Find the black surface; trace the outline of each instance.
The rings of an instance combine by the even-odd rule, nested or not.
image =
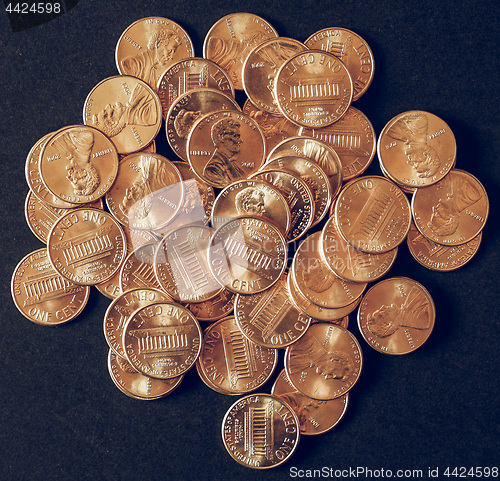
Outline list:
[[[499,10],[495,2],[399,2],[241,1],[117,2],[81,0],[60,17],[35,27],[13,32],[6,13],[0,14],[0,121],[3,211],[0,322],[0,479],[25,480],[98,480],[290,479],[297,469],[393,469],[420,469],[427,475],[428,468],[499,466],[498,297],[499,239],[497,210],[499,185],[498,48]],[[491,210],[478,254],[468,265],[453,273],[435,273],[417,264],[403,245],[389,276],[406,275],[424,284],[434,298],[437,309],[436,326],[427,344],[408,356],[386,356],[373,351],[360,337],[353,315],[350,326],[362,344],[365,361],[361,379],[352,391],[348,414],[332,432],[316,437],[302,437],[295,456],[284,466],[265,472],[240,467],[224,450],[220,433],[222,417],[236,398],[220,395],[207,388],[192,370],[172,396],[151,403],[129,399],[114,386],[105,367],[108,349],[102,333],[103,315],[110,301],[93,289],[89,303],[82,315],[67,325],[51,328],[32,324],[17,311],[9,295],[13,268],[27,253],[42,247],[24,221],[24,202],[28,190],[24,177],[25,156],[40,137],[63,126],[82,122],[83,103],[88,93],[101,79],[117,74],[113,53],[120,34],[135,20],[148,16],[165,16],[182,25],[193,39],[196,54],[201,56],[204,36],[220,17],[238,10],[261,14],[282,35],[302,40],[323,27],[341,26],[355,31],[368,42],[375,56],[375,78],[368,92],[355,104],[371,121],[378,134],[391,117],[408,110],[427,110],[446,120],[457,138],[457,167],[473,173],[483,184],[489,194]],[[376,158],[368,172],[380,174]]]

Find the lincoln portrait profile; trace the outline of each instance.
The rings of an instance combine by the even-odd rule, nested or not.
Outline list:
[[[238,215],[266,215],[265,202],[265,194],[259,189],[251,187],[247,187],[238,193],[235,197],[235,205]]]

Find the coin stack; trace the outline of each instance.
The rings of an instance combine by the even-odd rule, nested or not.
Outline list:
[[[467,172],[455,168],[456,146],[452,130],[440,119],[427,111],[404,112],[388,122],[377,139],[369,119],[351,104],[367,92],[374,75],[374,58],[368,45],[358,34],[343,28],[327,28],[314,33],[304,43],[280,36],[266,20],[249,13],[235,13],[218,20],[206,35],[201,58],[195,56],[192,41],[182,27],[168,18],[150,17],[138,20],[124,31],[116,46],[117,75],[100,81],[83,102],[83,124],[68,125],[38,140],[26,158],[26,177],[29,188],[25,206],[27,224],[46,247],[27,255],[17,266],[12,277],[12,295],[20,313],[37,324],[54,325],[70,321],[84,309],[92,285],[112,300],[103,318],[104,337],[109,345],[108,368],[112,380],[123,393],[136,399],[153,400],[170,394],[193,367],[207,386],[221,394],[239,396],[222,421],[222,437],[229,454],[243,466],[262,469],[282,465],[296,450],[300,436],[322,434],[336,426],[346,412],[350,391],[360,377],[363,362],[362,347],[348,328],[349,316],[357,307],[359,331],[368,345],[382,353],[399,355],[412,352],[425,342],[433,329],[436,313],[431,295],[421,284],[407,277],[385,278],[404,240],[415,259],[426,267],[442,271],[459,268],[476,253],[488,212],[488,198],[480,182]],[[274,374],[281,349],[285,365],[268,394],[257,392]],[[156,137],[163,134],[177,159],[170,160],[156,150]],[[383,176],[363,175],[377,152]],[[235,90],[246,96],[244,103],[235,101]]]

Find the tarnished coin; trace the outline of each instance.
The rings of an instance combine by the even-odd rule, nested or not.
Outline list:
[[[333,124],[329,126],[320,128],[302,128],[299,135],[315,138],[323,142],[328,145],[337,153],[342,165],[343,179],[350,180],[362,174],[369,166],[374,158],[377,146],[375,130],[367,116],[358,109],[351,106],[347,110],[343,117]]]
[[[195,57],[190,58],[184,58],[175,63],[161,75],[158,84],[158,95],[162,105],[163,117],[166,118],[169,110],[174,101],[180,96],[189,90],[204,89],[209,88],[219,90],[229,96],[234,98],[235,95],[233,86],[228,76],[224,70],[212,61],[203,58]]]
[[[112,351],[122,358],[126,358],[125,350],[123,344],[123,330],[128,320],[134,311],[140,308],[160,301],[171,302],[172,300],[167,294],[157,289],[145,288],[134,288],[117,296],[108,307],[104,316],[103,326],[105,339]]]
[[[236,294],[224,288],[213,298],[199,303],[185,303],[184,306],[190,310],[196,317],[200,321],[204,321],[213,322],[228,316],[234,311],[234,302]]]
[[[209,266],[213,274],[220,284],[235,293],[250,294],[260,292],[268,288],[278,280],[286,267],[287,257],[287,247],[285,239],[278,228],[268,221],[254,217],[241,217],[226,223],[214,232],[209,253]]]
[[[93,285],[101,283],[112,277],[119,268],[126,254],[125,236],[117,221],[108,213],[101,210],[88,208],[75,209],[60,217],[50,231],[47,243],[47,249],[50,260],[56,271],[72,282],[83,285]]]
[[[161,17],[146,17],[138,20],[132,24],[123,32],[118,41],[115,51],[116,66],[120,74],[135,76],[148,83],[150,87],[156,90],[161,75],[174,63],[179,60],[194,56],[193,44],[188,34],[181,26],[169,19]]]
[[[374,57],[370,48],[364,39],[354,32],[344,28],[325,28],[313,34],[305,41],[305,45],[311,49],[321,49],[334,55],[344,63],[352,78],[354,92],[353,95],[353,101],[359,99],[366,91],[372,82],[374,75]]]
[[[187,144],[189,135],[197,120],[206,114],[220,110],[232,110],[239,111],[241,110],[237,102],[230,96],[218,90],[209,88],[188,91],[181,95],[173,101],[166,115],[165,123],[166,137],[169,145],[179,158],[187,162],[188,160]]]
[[[141,229],[152,230],[163,226],[173,219],[182,204],[184,192],[182,178],[178,169],[166,158],[158,153],[140,153],[127,155],[120,163],[116,181],[105,197],[106,203],[113,216],[122,224],[134,229]]]
[[[344,64],[335,56],[327,52],[319,50],[310,50],[296,54],[283,63],[276,76],[274,84],[274,95],[280,110],[283,115],[291,121],[303,127],[324,127],[337,121],[344,115],[351,103],[353,94],[353,85],[350,74]]]
[[[379,254],[367,253],[357,250],[345,241],[339,234],[334,217],[332,216],[326,222],[321,233],[321,238],[319,242],[319,249],[321,257],[332,271],[340,277],[349,281],[356,282],[372,282],[377,280],[384,276],[392,266],[395,260],[398,251],[397,247],[387,252]]]
[[[378,351],[388,354],[406,354],[413,351],[422,345],[429,337],[433,328],[436,314],[433,300],[430,294],[420,283],[405,277],[395,277],[378,282],[367,291],[360,305],[358,312],[358,325],[361,333],[368,344]]]
[[[260,293],[249,295],[237,295],[235,302],[235,314],[237,325],[246,337],[257,344],[267,347],[283,348],[297,341],[307,330],[311,322],[311,318],[306,316],[295,307],[290,299],[286,281],[286,275],[283,275],[272,287]]]
[[[281,229],[283,235],[286,235],[290,227],[290,210],[287,202],[285,198],[278,189],[266,182],[245,179],[234,182],[230,184],[221,191],[214,202],[211,219],[211,224],[214,229],[219,228],[222,224],[239,216],[254,216],[261,217],[272,222]]]
[[[203,57],[213,61],[227,72],[235,89],[243,90],[242,77],[242,72],[243,64],[248,54],[253,48],[269,38],[277,37],[278,35],[274,28],[264,19],[251,13],[238,12],[223,17],[216,22],[210,29],[206,35],[203,46]]]
[[[412,198],[412,213],[415,226],[428,239],[441,245],[459,245],[469,242],[481,232],[486,222],[489,211],[489,203],[487,194],[481,183],[470,173],[457,169],[452,169],[444,178],[437,183],[424,188],[417,189]]]
[[[342,279],[332,270],[327,265],[323,260],[320,254],[320,240],[321,232],[315,232],[302,241],[295,253],[290,270],[296,282],[296,286],[298,290],[302,295],[313,303],[321,307],[328,309],[335,309],[347,306],[356,301],[362,294],[367,286],[367,282],[354,282]]]
[[[221,390],[228,394],[239,395],[254,391],[263,386],[274,372],[277,364],[278,354],[276,349],[264,347],[254,343],[244,336],[233,317],[227,317],[210,325],[204,332],[201,351],[198,362],[205,375],[205,382],[216,391]]]
[[[236,401],[225,414],[222,424],[222,436],[224,444],[231,457],[244,466],[257,469],[264,469],[276,467],[287,461],[294,453],[298,445],[300,434],[300,426],[297,416],[287,403],[280,398],[269,394],[250,394]]]
[[[156,277],[154,270],[154,255],[159,242],[157,242],[148,243],[141,246],[129,253],[120,269],[119,283],[121,291],[125,292],[131,289],[138,288],[147,288],[162,289]]]
[[[135,399],[142,400],[153,400],[161,398],[170,394],[178,387],[184,377],[184,374],[176,378],[162,380],[153,378],[136,371],[130,363],[116,354],[111,350],[109,350],[108,357],[108,370],[112,380],[118,389],[128,396]]]
[[[214,277],[208,265],[209,250],[211,249],[211,243],[212,229],[206,226],[194,225],[188,225],[176,229],[167,234],[158,245],[154,258],[154,271],[161,288],[177,301],[194,303],[206,301],[216,296],[221,290],[223,286]]]
[[[437,271],[444,272],[455,270],[461,267],[471,260],[478,250],[482,239],[482,233],[480,233],[469,242],[456,246],[451,246],[441,245],[429,240],[420,233],[412,223],[407,238],[407,244],[410,252],[415,259],[421,264],[429,269]]]
[[[431,113],[423,111],[409,111],[397,115],[386,124],[379,137],[377,149],[380,164],[387,176],[399,184],[408,188],[418,188],[434,184],[443,178],[453,167],[456,159],[456,141],[453,133],[450,128],[442,119]]]
[[[335,427],[345,415],[347,409],[349,397],[349,392],[333,400],[316,400],[304,395],[293,386],[286,374],[285,370],[282,369],[271,390],[271,394],[276,395],[287,402],[297,415],[300,425],[300,433],[306,435],[315,435],[324,433]]]
[[[156,303],[137,309],[129,318],[123,329],[123,345],[125,350],[126,358],[133,366],[137,370],[148,376],[161,379],[170,379],[180,376],[193,367],[199,355],[201,344],[202,333],[198,322],[191,312],[178,304],[165,302],[154,302]]]
[[[274,96],[274,85],[276,74],[285,61],[297,53],[307,50],[307,47],[302,43],[292,38],[282,37],[271,38],[255,46],[248,54],[244,62],[242,69],[242,81],[245,92],[251,102],[258,108],[272,114],[279,114],[280,112]]]
[[[206,115],[197,120],[188,137],[187,144],[188,163],[199,178],[213,187],[222,188],[235,181],[246,178],[252,173],[258,170],[264,161],[265,153],[265,142],[263,134],[256,121],[247,115],[236,111],[224,111],[220,110]]]
[[[118,156],[116,148],[106,135],[92,127],[81,125],[73,125],[61,129],[51,136],[41,148],[39,164],[40,176],[45,186],[52,194],[66,202],[74,204],[83,204],[92,202],[103,196],[111,187],[116,177],[118,169]],[[63,205],[57,207],[69,207]]]
[[[136,77],[129,75],[120,75],[106,78],[97,84],[88,95],[84,103],[83,119],[85,124],[95,127],[109,137],[120,154],[126,154],[141,151],[149,145],[159,132],[162,121],[162,111],[160,101],[155,91],[145,82]]]
[[[363,360],[361,348],[355,337],[348,331],[339,326],[329,323],[317,323],[311,325],[305,335],[295,343],[288,347],[285,352],[285,370],[288,377],[294,387],[307,396],[315,399],[326,400],[338,398],[348,392],[358,380],[361,373]]]
[[[359,250],[369,253],[382,253],[390,251],[403,242],[409,230],[411,219],[410,204],[405,194],[392,182],[384,177],[374,176],[365,176],[353,180],[346,185],[339,194],[335,207],[335,219],[339,233],[350,245]]]
[[[29,320],[39,325],[58,325],[70,321],[80,314],[86,305],[89,297],[90,290],[88,286],[77,285],[70,282],[54,270],[47,255],[47,249],[43,248],[32,252],[24,257],[18,264],[14,270],[11,283],[11,291],[14,303],[20,312]]]

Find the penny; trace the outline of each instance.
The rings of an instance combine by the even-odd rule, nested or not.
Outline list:
[[[243,334],[236,323],[234,317],[227,317],[210,325],[204,332],[201,350],[198,363],[205,375],[205,379],[214,390],[219,390],[231,395],[238,395],[245,394],[258,389],[263,386],[274,372],[278,359],[277,349],[263,347],[247,339]]]
[[[428,187],[417,189],[412,198],[412,208],[413,220],[418,230],[428,239],[438,244],[454,246],[464,244],[470,241],[480,233],[484,227],[489,213],[489,203],[487,194],[481,183],[470,173],[457,169],[452,169],[442,180]]]
[[[123,292],[136,288],[147,288],[162,289],[156,277],[154,270],[154,255],[159,242],[152,242],[141,246],[137,248],[128,255],[120,269],[119,281],[120,289]]]
[[[117,270],[113,276],[105,281],[95,285],[96,289],[103,295],[108,298],[112,300],[119,296],[122,292],[119,285],[120,271],[122,266],[125,259],[124,259],[118,270]]]
[[[224,111],[220,110],[206,115],[197,120],[190,133],[187,142],[187,151],[188,161],[192,169],[200,179],[216,188],[223,188],[233,182],[246,178],[252,173],[258,170],[264,161],[265,153],[265,142],[263,134],[257,122],[247,115],[237,111]]]
[[[410,353],[422,345],[429,337],[433,328],[436,314],[433,300],[430,294],[420,283],[405,277],[395,277],[378,282],[367,291],[360,305],[358,312],[358,324],[361,334],[368,344],[376,350],[383,353],[398,355]]]
[[[362,294],[367,286],[367,282],[354,282],[342,279],[333,272],[321,258],[320,251],[320,240],[321,232],[315,232],[302,241],[295,253],[290,269],[296,281],[296,288],[306,299],[319,306],[328,309],[334,309],[344,307],[356,301]]]
[[[166,396],[172,393],[180,384],[184,376],[182,375],[176,378],[163,380],[150,377],[138,372],[124,359],[118,356],[111,350],[109,350],[108,357],[108,370],[112,380],[115,385],[121,392],[134,399],[143,400],[155,400]]]
[[[116,177],[118,169],[118,156],[115,146],[103,133],[92,127],[80,125],[73,125],[61,129],[51,136],[41,148],[39,164],[40,176],[45,186],[52,194],[66,202],[74,204],[83,204],[95,201],[104,195],[111,187]]]
[[[297,53],[307,50],[307,47],[302,43],[292,38],[282,37],[271,38],[255,46],[247,55],[242,68],[242,78],[243,88],[250,101],[258,108],[272,114],[279,114],[280,112],[273,93],[276,74],[285,61]]]
[[[332,54],[319,50],[308,50],[294,55],[285,61],[280,68],[276,76],[274,84],[274,95],[281,112],[287,119],[303,127],[324,127],[337,121],[344,115],[351,103],[353,94],[353,84],[349,72],[343,63]]]
[[[250,294],[260,292],[268,288],[278,280],[285,269],[287,258],[287,247],[286,242],[279,229],[270,222],[256,217],[240,217],[222,225],[213,235],[209,252],[209,266],[214,276],[220,284],[235,293]]]
[[[208,259],[211,243],[212,229],[206,226],[194,225],[188,225],[176,229],[168,233],[159,243],[154,256],[154,271],[161,288],[177,301],[194,303],[206,301],[216,296],[223,287],[214,277],[208,265]]]
[[[311,318],[304,315],[294,306],[289,296],[286,281],[286,275],[283,275],[273,286],[262,292],[250,295],[239,294],[235,301],[235,316],[237,325],[246,337],[255,343],[266,347],[283,348],[297,341],[307,330],[311,322]]]
[[[131,252],[136,249],[146,244],[154,242],[157,242],[162,238],[154,233],[148,230],[131,228],[128,226],[122,226],[126,239],[126,243],[127,253]]]
[[[278,466],[288,461],[297,448],[300,436],[300,425],[296,415],[289,405],[278,397],[272,395],[260,394],[251,394],[239,399],[227,410],[222,423],[222,436],[224,444],[230,456],[240,464],[247,467],[258,469],[266,469]]]
[[[180,208],[183,197],[183,183],[179,170],[166,158],[159,154],[142,152],[128,155],[120,162],[118,174],[114,184],[105,197],[106,203],[111,213],[121,224],[126,225],[133,229],[139,229],[152,230],[165,225],[172,220]]]
[[[377,150],[379,161],[384,170],[390,178],[399,184],[408,188],[417,188],[431,185],[442,179],[453,168],[456,157],[456,141],[453,133],[450,128],[442,119],[431,113],[423,111],[409,111],[397,115],[386,124],[379,136]]]
[[[310,326],[304,336],[285,350],[285,371],[292,385],[300,392],[313,399],[328,400],[337,398],[348,392],[357,382],[361,373],[363,361],[361,348],[355,337],[348,331],[339,326],[328,323],[317,323]]]
[[[313,34],[304,42],[307,47],[311,49],[319,49],[331,53],[341,60],[345,65],[351,76],[353,84],[353,101],[359,99],[366,91],[372,82],[374,75],[374,56],[369,46],[365,40],[353,31],[343,28],[325,28]]]
[[[290,226],[286,238],[287,242],[293,242],[305,234],[306,231],[311,227],[315,213],[314,197],[307,183],[301,179],[299,175],[293,172],[277,169],[266,169],[248,176],[249,178],[266,182],[278,189],[282,194],[288,204],[290,212]]]
[[[339,319],[327,320],[323,321],[314,319],[313,318],[312,323],[325,322],[329,322],[333,324],[340,325],[338,326],[345,328],[343,329],[348,329],[349,327],[349,316],[348,314],[343,317]],[[360,297],[356,302],[356,308],[359,303],[361,299]],[[351,313],[353,309],[352,308]]]
[[[285,370],[282,370],[272,387],[271,394],[276,395],[288,403],[292,408],[298,417],[300,426],[300,433],[306,435],[315,435],[324,433],[332,429],[339,423],[346,413],[349,397],[349,392],[333,400],[317,400],[307,397],[295,388],[287,377]]]
[[[122,293],[114,299],[108,307],[104,315],[104,320],[103,324],[105,340],[114,353],[122,358],[126,358],[125,350],[123,344],[123,330],[125,325],[132,314],[139,308],[161,301],[171,302],[172,300],[167,294],[157,289],[145,288],[134,288]]]
[[[83,285],[93,285],[101,283],[112,277],[119,268],[126,254],[125,236],[121,228],[111,215],[101,210],[88,208],[75,209],[60,217],[50,231],[47,243],[47,249],[50,260],[55,270],[72,282]]]
[[[14,270],[11,283],[11,292],[14,303],[19,311],[29,320],[39,325],[56,325],[65,323],[72,320],[81,313],[87,303],[91,289],[86,286],[77,285],[67,280],[54,270],[47,254],[47,249],[43,248],[34,251],[25,256],[18,264]]]
[[[119,154],[126,154],[141,151],[149,145],[159,132],[162,121],[162,111],[160,101],[155,91],[145,82],[136,77],[128,75],[121,75],[106,78],[97,84],[88,95],[84,103],[83,118],[85,124],[90,125],[103,132],[113,142]]]
[[[338,231],[344,240],[357,249],[367,253],[382,253],[390,251],[403,242],[409,230],[411,219],[410,204],[405,194],[396,185],[386,178],[377,176],[365,176],[353,180],[346,185],[340,193],[335,204],[335,219]]]
[[[178,157],[187,162],[188,160],[187,144],[189,135],[196,121],[206,114],[220,110],[232,110],[239,111],[241,110],[237,102],[230,96],[218,90],[210,88],[206,88],[186,92],[174,100],[166,115],[165,123],[166,137],[169,145]]]
[[[290,211],[286,200],[279,190],[266,182],[254,180],[239,180],[225,187],[219,194],[214,203],[211,219],[211,225],[216,229],[226,222],[240,216],[257,216],[271,221],[286,235],[290,227]]]
[[[157,302],[138,309],[132,313],[123,329],[123,344],[127,361],[129,361],[135,369],[148,376],[160,379],[170,379],[180,376],[193,367],[200,353],[202,333],[198,322],[191,312],[178,304],[165,302]]]
[[[482,239],[482,233],[480,233],[469,242],[456,246],[448,246],[438,244],[424,237],[412,223],[407,238],[407,244],[410,252],[415,259],[421,264],[429,269],[437,271],[444,272],[455,270],[461,267],[471,260],[478,250]]]
[[[200,360],[199,357],[195,365],[196,370],[200,378],[205,385],[211,389],[221,394],[228,396],[232,395],[233,394],[229,392],[222,389],[215,383],[210,379],[202,369],[200,364]]]
[[[364,173],[371,163],[375,155],[377,146],[375,130],[366,115],[356,108],[351,106],[347,110],[343,117],[330,126],[318,128],[301,128],[299,135],[315,138],[330,146],[338,155],[340,159],[342,167],[343,177],[345,181],[350,180]]]
[[[127,27],[118,40],[115,51],[116,66],[120,74],[135,76],[148,83],[150,87],[156,90],[160,77],[171,65],[177,61],[194,55],[193,43],[185,30],[178,24],[169,19],[161,17],[146,17],[138,20]]]
[[[346,242],[339,234],[334,217],[332,216],[326,222],[321,233],[321,238],[319,242],[319,249],[321,257],[329,268],[338,276],[348,281],[355,282],[372,282],[377,280],[384,276],[392,266],[396,258],[398,250],[397,247],[387,252],[379,254],[371,254],[359,251]]]
[[[169,110],[174,101],[180,96],[189,90],[204,89],[209,88],[219,90],[223,93],[233,98],[235,96],[233,86],[226,72],[213,62],[203,58],[193,57],[191,58],[185,58],[175,63],[161,75],[158,84],[158,95],[162,105],[163,117],[166,118]]]
[[[234,309],[234,302],[236,294],[224,288],[216,295],[216,296],[209,300],[198,303],[185,303],[184,306],[190,310],[196,317],[200,321],[204,321],[213,322],[230,315]]]
[[[237,12],[221,18],[210,28],[205,37],[203,47],[203,57],[213,61],[226,71],[235,89],[243,90],[242,75],[243,64],[249,52],[256,46],[266,40],[278,36],[276,30],[264,19],[251,13]]]

